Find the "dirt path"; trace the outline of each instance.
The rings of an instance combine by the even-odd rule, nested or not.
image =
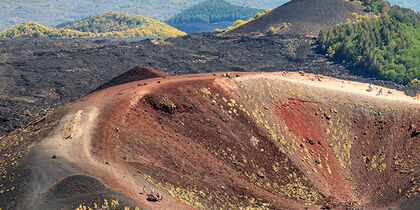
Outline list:
[[[103,116],[117,105],[126,106],[120,108],[123,109],[133,106],[141,98],[146,94],[161,86],[187,81],[198,80],[202,80],[222,77],[223,73],[216,74],[207,74],[187,75],[168,78],[157,78],[130,83],[114,87],[94,93],[75,102],[70,110],[62,119],[54,134],[43,141],[43,146],[48,153],[53,153],[81,167],[87,171],[89,175],[98,179],[106,186],[117,191],[121,192],[139,203],[142,207],[154,209],[184,209],[188,207],[180,203],[167,192],[158,188],[147,181],[142,177],[136,176],[123,165],[107,160],[110,157],[103,157],[96,155],[94,146],[97,132],[103,123]],[[338,91],[355,96],[361,96],[370,98],[376,100],[387,100],[398,101],[415,105],[420,105],[420,101],[407,96],[400,92],[395,90],[391,90],[392,94],[377,96],[376,94],[380,87],[375,87],[375,92],[367,92],[368,84],[340,80],[327,77],[309,74],[289,73],[232,73],[238,75],[237,80],[245,80],[254,77],[259,77],[274,78],[295,83]],[[138,193],[142,191],[144,185],[146,187],[147,193],[152,186],[163,196],[162,202],[157,203],[153,203],[146,201],[145,196]],[[389,91],[386,87],[382,89],[385,94]],[[118,132],[117,126],[115,131]]]
[[[274,78],[278,79],[292,82],[331,90],[332,91],[338,91],[349,94],[353,94],[368,97],[375,100],[386,100],[397,101],[406,103],[420,105],[420,100],[417,100],[413,97],[408,96],[401,91],[380,86],[373,86],[374,88],[372,92],[368,92],[369,84],[351,81],[343,80],[338,79],[329,77],[306,73],[302,74],[297,72],[281,72],[279,73],[255,73],[254,76],[257,76],[269,78]],[[383,95],[378,94],[382,88]],[[241,79],[247,79],[247,77],[241,77]],[[252,73],[245,73],[249,75]]]
[[[124,193],[137,202],[143,207],[150,209],[185,209],[185,206],[181,204],[171,196],[147,181],[141,177],[134,177],[124,168],[113,162],[105,162],[102,157],[96,156],[93,152],[92,144],[94,144],[94,136],[96,130],[101,123],[101,112],[111,105],[118,102],[122,98],[118,91],[112,93],[105,91],[85,98],[75,103],[72,110],[63,117],[54,135],[48,138],[43,141],[43,148],[50,154],[55,154],[81,167],[86,170],[88,174],[100,180],[106,186],[110,188]],[[154,187],[164,198],[161,202],[157,203],[147,202],[145,194],[138,194],[143,191],[143,186],[146,186],[146,193],[150,192],[151,187]],[[147,92],[143,91],[134,97],[130,95],[135,101]]]

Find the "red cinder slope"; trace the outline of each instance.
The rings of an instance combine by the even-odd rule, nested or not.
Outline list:
[[[420,125],[420,102],[395,91],[387,95],[376,95],[380,87],[375,87],[374,92],[366,92],[368,85],[312,75],[293,73],[229,73],[225,74],[201,74],[143,80],[109,88],[92,94],[69,105],[39,121],[2,139],[1,156],[2,169],[9,174],[14,174],[14,179],[2,179],[2,186],[10,190],[0,196],[2,208],[29,207],[46,209],[88,207],[109,204],[116,208],[129,207],[141,207],[154,209],[217,208],[271,208],[275,209],[335,207],[374,208],[415,208],[419,201]],[[142,192],[144,186],[147,192],[153,187],[163,198],[161,202],[150,202]],[[81,186],[76,183],[87,183]]]

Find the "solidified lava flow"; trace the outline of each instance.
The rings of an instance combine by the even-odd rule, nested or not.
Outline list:
[[[420,120],[420,102],[396,92],[385,95],[365,91],[367,84],[339,80],[315,75],[292,73],[219,73],[177,76],[168,78],[156,78],[120,85],[93,93],[1,139],[1,173],[7,178],[1,178],[1,189],[9,189],[0,195],[0,207],[7,209],[29,207],[51,209],[61,208],[70,209],[107,205],[111,208],[181,209],[188,208],[206,209],[251,208],[265,209],[306,208],[417,208],[419,203],[420,179]],[[152,187],[164,197],[160,202],[148,202],[143,187],[148,191]]]

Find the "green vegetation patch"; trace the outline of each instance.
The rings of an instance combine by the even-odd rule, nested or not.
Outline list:
[[[87,33],[66,29],[53,29],[49,28],[37,23],[33,22],[24,22],[26,23],[19,24],[14,26],[9,29],[5,30],[0,33],[0,38],[9,38],[13,39],[18,38],[44,38],[65,37],[70,38],[86,36],[93,36],[93,34]]]
[[[419,80],[420,76],[420,15],[411,10],[395,6],[389,8],[388,4],[381,1],[375,1],[366,7],[370,11],[376,12],[380,10],[381,14],[378,18],[372,19],[367,16],[362,17],[355,15],[357,20],[353,22],[349,20],[345,24],[340,24],[320,32],[318,44],[321,51],[327,55],[337,60],[347,63],[355,73],[362,74],[375,77],[379,79],[388,80],[401,84],[411,86],[420,86]],[[382,6],[377,6],[380,2]]]
[[[9,38],[13,39],[18,38],[64,38],[87,37],[105,37],[109,36],[122,37],[132,37],[136,36],[143,37],[173,37],[185,35],[187,34],[162,22],[138,15],[128,15],[110,11],[96,15],[74,22],[61,24],[53,28],[49,28],[34,22],[27,22],[16,25],[9,29],[7,29],[0,33],[0,38]]]

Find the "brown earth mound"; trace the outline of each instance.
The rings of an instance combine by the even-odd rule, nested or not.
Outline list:
[[[92,92],[96,91],[123,84],[135,81],[143,80],[157,77],[161,77],[166,78],[164,77],[169,77],[170,75],[161,71],[148,67],[141,66],[137,66],[122,74],[112,79],[106,83],[95,90]]]
[[[368,84],[344,81],[323,76],[284,72],[280,73],[221,73],[178,76],[169,78],[155,78],[112,87],[92,94],[64,107],[49,115],[0,139],[0,209],[65,209],[107,207],[118,209],[125,207],[135,207],[155,209],[182,209],[191,208],[210,209],[269,208],[273,209],[334,208],[405,208],[414,209],[418,207],[420,186],[420,102],[393,90],[388,95],[376,95],[381,87],[375,87],[373,92],[366,91]],[[162,196],[162,201],[152,202],[147,200],[151,187]]]
[[[333,26],[339,23],[344,22],[349,18],[353,20],[352,13],[364,14],[362,6],[347,2],[344,0],[293,0],[285,4],[284,4],[273,10],[268,14],[246,24],[232,30],[227,34],[241,34],[266,33],[268,28],[273,27],[275,28],[277,33],[288,34],[297,34],[302,35],[317,36],[320,30],[327,27]],[[285,28],[282,28],[284,22],[289,25]]]

